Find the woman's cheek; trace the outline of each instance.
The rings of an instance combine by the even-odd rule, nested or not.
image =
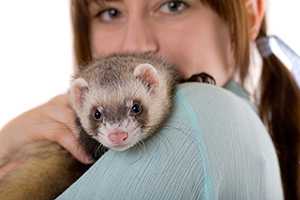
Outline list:
[[[120,42],[121,38],[120,37],[122,34],[115,31],[107,31],[109,30],[104,31],[105,29],[95,26],[91,31],[91,41],[92,54],[94,58],[105,56],[109,55],[113,53],[117,53],[120,49]]]

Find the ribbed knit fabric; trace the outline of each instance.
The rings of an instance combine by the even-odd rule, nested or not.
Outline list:
[[[206,84],[194,83],[186,83],[178,86],[175,98],[175,110],[165,126],[142,144],[136,146],[124,152],[109,151],[99,160],[77,181],[60,196],[56,200],[195,200],[221,199],[228,200],[279,200],[283,199],[278,162],[272,142],[262,123],[247,101],[224,89]]]

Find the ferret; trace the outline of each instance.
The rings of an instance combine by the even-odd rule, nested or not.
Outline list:
[[[99,59],[83,68],[74,75],[69,92],[70,102],[77,115],[76,123],[79,130],[79,140],[88,152],[96,159],[100,157],[109,149],[117,151],[123,151],[146,139],[151,135],[155,133],[166,120],[171,112],[172,104],[172,94],[179,77],[175,66],[168,64],[164,60],[149,54],[125,54],[121,55],[114,55],[104,58]],[[76,160],[65,150],[56,143],[46,141],[27,148],[31,156],[16,170],[0,180],[0,199],[11,200],[36,200],[41,199],[46,200],[54,199],[83,174],[89,168]]]
[[[77,115],[76,124],[79,130],[79,139],[85,148],[95,160],[102,155],[109,149],[117,151],[124,151],[146,139],[154,133],[161,127],[168,117],[171,111],[173,101],[172,98],[175,86],[179,80],[175,65],[167,64],[167,62],[150,54],[123,54],[119,55],[113,55],[106,58],[97,60],[84,70],[74,76],[70,90],[70,102]]]

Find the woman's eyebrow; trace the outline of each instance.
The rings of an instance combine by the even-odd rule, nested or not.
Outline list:
[[[88,7],[91,9],[95,8],[93,9],[95,9],[99,7],[100,6],[101,7],[105,5],[106,1],[107,0],[89,0]]]
[[[96,1],[97,3],[101,3],[114,2],[119,2],[124,0],[93,0]]]
[[[95,3],[97,5],[105,5],[106,3],[115,2],[121,2],[124,0],[90,0],[90,3]]]

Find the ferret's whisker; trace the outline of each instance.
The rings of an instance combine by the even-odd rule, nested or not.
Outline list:
[[[94,152],[94,157],[98,158],[98,152],[100,147],[101,149],[101,144],[99,142],[98,146],[97,146],[95,151]]]
[[[145,153],[146,151],[146,146],[143,140],[142,140],[138,143],[142,143],[141,144],[143,148],[141,149],[143,149],[143,153]],[[143,154],[143,155],[144,155],[145,154]]]
[[[142,147],[144,153],[144,150],[146,147],[144,142],[142,141],[144,140],[141,140],[137,142],[137,145],[139,145],[143,146]],[[135,130],[140,129],[142,129],[141,126],[137,126],[132,132],[136,133],[133,135],[133,137],[138,134],[140,133]],[[138,147],[140,146],[136,146]]]
[[[100,150],[101,148],[101,152],[106,152],[107,150],[108,149],[104,146],[102,144]]]
[[[99,135],[100,137],[104,136],[104,133],[100,131],[97,132],[100,133],[96,135]]]
[[[95,151],[94,152],[94,156],[97,158],[101,157],[103,155],[103,151],[104,153],[107,149],[100,143],[99,143]]]
[[[136,144],[138,149],[140,149],[141,148],[143,152],[143,148],[139,146],[143,146],[142,145],[139,140]]]
[[[99,143],[98,147],[96,148],[99,150],[101,150],[103,147],[103,145]]]
[[[103,135],[101,134],[96,134],[93,136],[97,137],[98,135],[99,138],[103,138]]]

